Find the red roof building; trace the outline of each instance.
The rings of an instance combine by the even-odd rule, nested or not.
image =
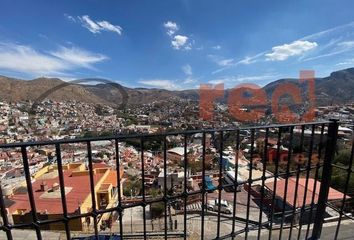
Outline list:
[[[34,177],[32,181],[33,194],[39,219],[49,219],[62,216],[63,212],[59,182],[59,178],[57,168],[52,166],[47,166],[39,171]],[[92,205],[90,191],[90,184],[89,171],[84,163],[73,163],[63,166],[63,171],[67,209],[69,214],[82,213],[91,211]],[[116,201],[117,185],[117,172],[103,164],[93,164],[93,175],[95,188],[97,208],[101,209]],[[24,182],[21,187],[17,188],[12,195],[7,197],[6,204],[8,212],[14,223],[25,223],[30,221],[31,217],[31,208],[25,182]],[[82,223],[80,219],[77,221],[73,221],[73,228],[77,230],[82,230]],[[58,227],[58,224],[47,227],[53,230],[61,230],[63,226]],[[123,177],[123,168],[119,176]]]
[[[297,189],[297,196],[296,194],[295,204],[294,203],[296,184],[296,178],[291,176],[288,180],[287,196],[285,200],[288,206],[294,207],[294,204],[298,208],[303,206],[305,194],[306,192],[305,206],[312,204],[312,197],[314,193],[314,205],[317,204],[321,183],[320,181],[316,181],[312,178],[308,178],[307,190],[306,187],[306,178],[299,178]],[[277,185],[275,193],[277,198],[283,201],[286,183],[286,179],[277,180]],[[340,200],[344,198],[344,194],[332,188],[329,189],[328,200],[331,201]],[[266,188],[273,194],[273,181],[265,184]],[[315,185],[316,183],[316,191],[314,192]],[[351,197],[347,196],[347,200]]]

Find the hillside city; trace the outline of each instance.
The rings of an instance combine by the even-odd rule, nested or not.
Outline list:
[[[272,196],[274,180],[278,183],[277,198],[280,202],[289,200],[284,199],[284,186],[299,184],[302,192],[298,197],[303,199],[303,194],[311,195],[316,184],[320,184],[315,178],[315,171],[307,169],[310,179],[306,181],[306,173],[301,172],[298,183],[294,177],[269,177],[276,173],[285,173],[291,150],[292,154],[290,168],[314,166],[323,160],[320,149],[321,143],[320,136],[328,130],[323,127],[314,125],[313,129],[296,127],[292,130],[298,146],[292,147],[293,142],[289,138],[289,129],[284,129],[279,138],[279,129],[271,127],[265,148],[265,130],[241,130],[240,135],[240,144],[237,148],[234,134],[225,135],[222,153],[220,151],[220,133],[206,134],[204,139],[202,133],[186,135],[176,133],[163,138],[158,136],[149,138],[142,145],[139,139],[130,138],[117,142],[111,140],[91,141],[91,149],[95,186],[98,209],[107,209],[117,205],[120,197],[122,204],[131,204],[141,201],[142,196],[151,199],[161,198],[166,188],[170,196],[182,195],[186,186],[189,192],[202,191],[203,169],[203,160],[207,187],[207,209],[211,214],[219,211],[226,220],[222,223],[221,232],[228,232],[232,223],[227,217],[232,214],[234,194],[237,195],[237,216],[256,222],[259,217],[268,218],[273,210],[257,202],[261,192],[260,186],[264,180],[267,196]],[[46,100],[36,105],[34,114],[31,101],[14,103],[0,102],[0,144],[93,137],[121,136],[129,134],[149,134],[197,129],[238,127],[243,125],[230,117],[226,112],[227,106],[221,103],[216,103],[214,121],[200,121],[198,103],[190,100],[172,99],[167,103],[162,101],[143,105],[139,107],[129,107],[123,111],[114,109],[108,106],[98,106],[74,101],[60,102]],[[27,153],[37,211],[42,219],[53,219],[62,213],[56,150],[53,144],[27,147]],[[84,142],[61,145],[61,156],[68,213],[73,215],[89,211],[91,206],[90,195],[88,156],[88,145]],[[18,224],[30,221],[31,206],[28,201],[21,148],[2,148],[0,154],[0,172],[1,186],[10,223]],[[148,204],[148,231],[164,231],[163,217],[169,218],[168,228],[172,233],[183,230],[183,215],[185,206],[190,217],[188,231],[193,235],[200,231],[200,217],[199,213],[202,209],[202,196],[198,194],[188,198],[184,207],[183,196],[167,202],[168,208],[167,216],[164,215],[164,203]],[[354,104],[327,106],[315,108],[316,122],[336,118],[341,122],[338,133],[340,144],[336,161],[346,166],[350,153],[353,130]],[[135,233],[143,230],[143,209],[138,206],[124,211],[122,218],[127,233]],[[98,226],[102,232],[117,232],[119,215],[115,212],[101,214],[98,218]],[[343,180],[340,172],[335,172],[339,178],[332,183],[329,199],[335,206],[343,197]],[[93,219],[88,218],[71,221],[71,231],[79,233],[94,231]],[[222,207],[218,210],[217,206],[220,166],[222,167]],[[291,216],[279,217],[278,224],[291,226],[295,220]],[[212,222],[216,220],[216,215],[210,215],[206,233],[213,234],[216,229]],[[60,235],[64,229],[63,225],[51,224],[44,229],[53,231]],[[275,116],[266,116],[257,124],[266,125],[271,124]],[[307,200],[303,204],[310,207],[316,201],[317,193],[315,198]],[[348,195],[347,210],[351,212],[354,206]],[[328,209],[328,217],[337,217],[338,213]],[[289,209],[303,206],[287,202]],[[349,195],[354,193],[353,179],[351,181]],[[310,146],[309,141],[314,135],[316,140]],[[239,183],[236,190],[232,186],[235,180]],[[262,166],[266,154],[267,167]],[[166,141],[166,155],[164,155],[164,141]],[[118,155],[120,166],[116,166]],[[166,164],[166,174],[164,170],[164,160]],[[121,179],[117,186],[117,177]],[[242,224],[235,227],[242,229]],[[203,140],[206,147],[203,151]],[[254,180],[250,185],[249,179]],[[291,199],[295,196],[287,196]]]
[[[1,0],[0,8],[0,240],[261,240],[354,240],[354,0],[245,1],[203,1],[183,0],[125,1],[71,0],[52,1]]]

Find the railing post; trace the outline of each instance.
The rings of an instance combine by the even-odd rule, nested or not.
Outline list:
[[[338,128],[339,124],[337,119],[331,119],[328,128],[325,154],[323,166],[322,176],[320,190],[317,204],[316,213],[313,230],[311,240],[316,240],[320,239],[322,228],[323,223],[325,215],[326,204],[328,199],[328,195],[330,186],[332,170],[332,164],[335,154],[338,132]]]

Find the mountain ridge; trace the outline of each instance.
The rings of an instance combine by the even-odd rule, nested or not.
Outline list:
[[[66,82],[58,78],[48,78],[42,77],[29,80],[24,80],[0,75],[0,82],[1,86],[0,93],[0,100],[9,102],[24,101],[35,101],[44,96],[49,99],[57,101],[64,101],[73,100],[96,104],[118,106],[123,100],[122,89],[127,93],[128,99],[128,104],[135,105],[173,98],[187,99],[199,101],[199,89],[175,90],[169,90],[157,88],[131,88],[123,86],[117,83],[107,84],[102,82],[97,84],[82,84]],[[354,67],[332,72],[329,76],[315,79],[315,91],[317,104],[321,105],[337,103],[344,103],[354,101]],[[298,86],[306,92],[306,85],[295,78],[282,78],[269,83],[263,87],[269,97],[276,87],[284,83],[292,83]],[[225,97],[221,100],[226,102],[226,99],[232,89],[226,89]]]

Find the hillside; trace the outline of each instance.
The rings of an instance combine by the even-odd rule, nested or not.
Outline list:
[[[322,78],[315,78],[315,83],[316,105],[326,105],[331,104],[353,102],[354,100],[354,68],[350,68],[342,70],[330,73],[330,76]],[[264,88],[268,95],[271,94],[278,85],[284,83],[293,83],[298,86],[302,89],[302,94],[307,95],[307,88],[306,84],[300,84],[300,81],[297,79],[281,79],[267,84]]]
[[[100,83],[95,85],[91,84],[69,84],[57,78],[39,78],[32,80],[23,80],[0,76],[0,82],[1,86],[0,93],[0,100],[4,100],[10,102],[14,102],[24,100],[29,100],[33,101],[45,98],[57,101],[61,101],[74,100],[89,103],[118,106],[122,103],[122,95],[119,89],[123,89],[128,97],[128,104],[134,105],[153,102],[153,101],[164,100],[174,97],[184,99],[199,100],[199,90],[193,90],[171,91],[163,89],[128,88],[115,83],[111,84]],[[329,77],[317,78],[315,81],[317,105],[337,103],[342,103],[354,101],[354,68],[350,68],[331,73]],[[280,79],[266,85],[264,88],[269,96],[279,84],[286,83],[293,83],[303,88],[302,94],[306,94],[306,85],[301,83],[296,79]],[[226,91],[225,98],[227,98],[229,91]]]
[[[0,99],[9,102],[15,102],[25,100],[29,100],[34,101],[39,98],[43,95],[48,95],[48,99],[57,101],[74,100],[90,103],[109,104],[105,100],[100,98],[93,93],[88,90],[83,86],[77,85],[67,85],[67,83],[59,79],[53,78],[40,78],[28,81],[11,78],[0,76],[0,83],[1,87],[0,92]],[[58,88],[56,91],[56,87]]]

